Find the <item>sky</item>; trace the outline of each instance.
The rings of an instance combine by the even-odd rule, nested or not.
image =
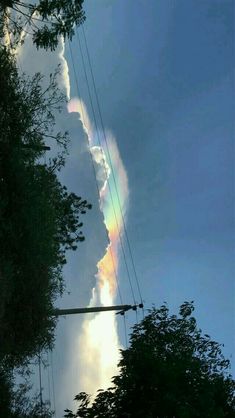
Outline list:
[[[85,0],[86,22],[84,26],[107,140],[112,158],[113,171],[107,154],[90,75],[88,73],[97,119],[95,124],[86,83],[77,36],[70,44],[76,72],[75,78],[68,43],[54,53],[34,52],[29,41],[20,54],[20,64],[29,74],[39,70],[46,74],[60,61],[63,68],[59,86],[74,100],[76,113],[68,113],[65,108],[57,121],[58,129],[68,129],[71,137],[70,154],[61,178],[70,188],[93,204],[93,210],[84,217],[85,243],[81,245],[76,253],[70,254],[65,271],[67,292],[57,306],[85,306],[97,302],[102,303],[101,282],[102,271],[97,266],[109,250],[108,229],[114,255],[120,288],[124,303],[132,303],[132,296],[118,232],[122,233],[123,245],[134,286],[135,300],[139,300],[117,200],[117,191],[120,198],[135,266],[146,309],[167,302],[172,312],[176,312],[180,304],[186,300],[193,300],[195,304],[195,315],[202,330],[216,340],[224,344],[224,354],[231,359],[234,375],[235,365],[232,355],[235,347],[234,222],[234,2],[227,0],[130,0],[104,0],[97,2]],[[125,346],[124,332],[122,320],[113,315],[87,318],[73,317],[59,320],[54,357],[54,372],[57,416],[61,418],[63,408],[70,407],[73,396],[80,390],[94,390],[95,385],[103,385],[114,371],[120,345]],[[98,180],[98,192],[87,144],[91,147]],[[109,288],[108,301],[120,302],[118,292]],[[134,311],[127,314],[127,329],[136,319]],[[112,209],[112,197],[117,205],[117,223]],[[95,330],[100,330],[96,341],[90,342]],[[111,345],[113,350],[111,358],[106,362]],[[82,30],[79,34],[85,55]],[[100,355],[107,347],[106,360]],[[108,176],[111,192],[106,182]],[[102,160],[102,148],[106,154]],[[106,191],[100,192],[106,183]],[[49,388],[45,384],[45,396]],[[87,72],[89,67],[85,56]]]

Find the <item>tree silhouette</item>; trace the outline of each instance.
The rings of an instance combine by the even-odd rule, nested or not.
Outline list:
[[[40,397],[33,397],[30,388],[25,384],[16,391],[14,383],[16,371],[29,371],[27,366],[38,352],[53,346],[56,321],[54,310],[55,299],[64,291],[63,267],[66,262],[66,250],[75,250],[80,242],[84,240],[81,218],[92,207],[88,202],[67,189],[59,180],[58,172],[64,165],[67,152],[68,132],[56,132],[55,117],[65,104],[56,82],[57,74],[51,74],[48,84],[43,83],[43,76],[38,73],[31,77],[19,76],[14,56],[7,47],[0,45],[0,295],[0,417],[9,418],[50,418],[54,415],[46,403],[42,404]],[[51,146],[50,156],[45,156],[46,149]]]
[[[88,202],[67,189],[59,180],[58,173],[65,161],[68,139],[66,133],[55,132],[55,120],[54,113],[59,111],[63,98],[56,86],[56,75],[52,75],[47,86],[42,88],[42,76],[38,73],[32,78],[18,76],[14,61],[6,48],[0,48],[0,194],[0,241],[1,245],[0,258],[0,358],[14,366],[44,347],[52,347],[56,320],[53,314],[55,298],[61,294],[64,288],[63,267],[66,262],[66,252],[77,248],[78,243],[84,240],[81,218],[91,206]],[[56,150],[46,163],[44,158],[46,142],[53,145]]]
[[[119,365],[120,374],[112,379],[113,386],[106,390],[100,390],[93,402],[87,393],[81,393],[74,398],[80,403],[78,409],[75,413],[67,409],[64,417],[99,418],[200,418],[231,418],[235,416],[235,382],[228,373],[229,361],[225,359],[222,353],[220,344],[211,340],[208,335],[202,335],[201,331],[197,326],[196,321],[192,314],[194,308],[192,303],[185,302],[180,308],[179,316],[169,314],[168,307],[164,305],[158,309],[153,308],[140,324],[135,325],[130,340],[130,348],[121,351],[122,356]]]
[[[85,19],[85,14],[83,10],[83,0],[39,0],[32,3],[18,0],[0,0],[0,8],[2,15],[2,21],[5,23],[2,28],[2,34],[11,33],[16,41],[23,42],[25,34],[28,34],[32,36],[33,41],[37,48],[42,48],[54,50],[58,44],[59,38],[61,37],[71,39],[74,34],[74,27],[82,24]]]

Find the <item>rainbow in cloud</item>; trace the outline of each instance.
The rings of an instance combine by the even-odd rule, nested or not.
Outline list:
[[[82,122],[86,128],[86,131],[88,135],[90,150],[95,161],[100,167],[99,181],[102,177],[103,184],[100,188],[100,207],[104,215],[105,224],[108,232],[110,242],[104,257],[98,262],[98,274],[97,276],[102,297],[102,286],[109,287],[110,299],[110,304],[112,303],[116,293],[116,280],[115,273],[118,269],[119,238],[122,233],[123,223],[123,216],[126,212],[128,199],[128,185],[127,176],[114,138],[110,132],[106,132],[106,141],[103,143],[101,134],[94,132],[85,107],[83,103],[78,99],[72,99],[68,105],[68,112],[78,112]],[[106,142],[109,144],[107,153]],[[98,142],[98,136],[101,138]],[[111,162],[109,161],[110,156]]]
[[[125,169],[121,160],[115,139],[110,132],[106,132],[106,141],[103,141],[102,134],[95,131],[90,120],[84,104],[80,99],[74,98],[68,104],[68,112],[77,112],[88,136],[88,141],[91,154],[97,168],[96,177],[99,187],[100,208],[103,213],[105,225],[107,229],[109,238],[109,244],[103,257],[97,264],[97,284],[93,291],[90,306],[98,304],[105,306],[114,304],[117,290],[116,275],[118,271],[120,236],[123,231],[123,217],[126,213],[128,201],[128,181]],[[83,323],[82,332],[79,338],[79,347],[86,347],[85,351],[79,348],[80,352],[79,360],[81,364],[81,369],[84,370],[80,377],[82,389],[93,394],[99,387],[107,387],[110,383],[111,378],[117,371],[116,367],[119,357],[120,344],[118,337],[116,317],[114,312],[97,314],[92,317],[86,317]],[[106,148],[108,143],[108,153]]]

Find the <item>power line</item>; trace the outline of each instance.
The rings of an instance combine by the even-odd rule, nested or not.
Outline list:
[[[113,176],[114,181],[114,185],[117,197],[121,215],[125,236],[126,236],[127,244],[130,255],[132,266],[138,291],[141,302],[142,304],[143,302],[139,282],[136,270],[133,256],[132,252],[129,238],[127,232],[125,221],[123,214],[119,195],[115,177],[113,170],[112,162],[109,150],[109,148],[105,131],[102,114],[99,100],[97,91],[95,79],[92,67],[87,41],[84,27],[82,25],[82,29],[85,45],[85,47],[88,59],[89,66],[93,84],[96,99],[101,125],[106,146],[108,155],[110,162],[111,169]]]
[[[47,351],[47,372],[48,386],[48,390],[49,404],[51,408],[51,390],[50,377],[49,362],[49,355]]]
[[[125,343],[126,349],[128,346],[128,342],[127,333],[126,318],[124,313],[123,317],[124,325],[124,329]]]
[[[121,236],[119,224],[118,223],[116,211],[114,206],[113,195],[109,182],[108,175],[106,167],[104,167],[106,174],[108,187],[111,200],[112,207],[115,219],[116,226],[118,231],[119,238],[124,259],[124,261],[127,272],[129,282],[134,303],[135,303],[135,298],[133,288],[131,282],[130,275],[127,263]],[[98,142],[101,149],[102,149],[102,145],[101,143],[99,131],[94,109],[92,97],[91,93],[87,74],[84,57],[82,49],[79,35],[77,30],[76,28],[76,33],[79,45],[80,53],[81,53],[82,63],[86,81],[91,106],[94,120],[95,124],[95,128],[97,133]]]
[[[41,354],[39,351],[38,359],[39,375],[39,388],[40,392],[39,393],[40,401],[41,413],[43,408],[42,389],[42,382],[41,365]]]
[[[110,252],[112,265],[115,279],[117,287],[120,300],[123,305],[123,300],[121,295],[119,283],[117,276],[117,272],[115,266],[113,253],[112,248],[112,246],[110,246]],[[75,66],[73,54],[71,46],[69,41],[69,47],[70,53],[73,69],[75,79],[75,83],[77,88],[79,98],[80,97],[82,97],[80,91],[77,75],[77,73],[75,69]],[[88,142],[88,149],[90,156],[92,164],[95,180],[98,197],[98,200],[100,200],[100,195],[99,190],[94,163],[89,143],[89,139]],[[97,123],[93,106],[93,102],[92,104],[92,110],[94,118],[94,121],[97,132],[97,136],[99,136],[99,132],[97,127]],[[81,109],[83,121],[85,121],[83,108],[82,101],[81,103]],[[106,232],[108,240],[109,241],[110,241],[107,229],[106,228]],[[105,166],[106,176],[108,177],[106,168]],[[107,183],[110,190],[110,187],[107,178]],[[99,140],[100,147],[101,147],[100,138]],[[112,205],[113,207],[113,203],[112,201]]]
[[[53,354],[51,349],[50,353],[51,359],[51,368],[52,384],[52,389],[53,399],[55,415],[55,418],[57,418],[56,405],[55,390],[54,379],[54,375],[53,358]]]
[[[108,175],[106,167],[104,167],[106,173],[108,188],[110,196],[113,211],[116,225],[118,232],[119,239],[123,256],[124,262],[131,291],[134,303],[136,303],[135,297],[128,266],[122,238],[116,212],[114,205],[113,194],[110,186],[109,181]],[[90,89],[89,82],[86,69],[84,57],[82,49],[79,35],[77,30],[76,29],[77,40],[78,38],[79,47],[81,55],[83,68],[85,76],[91,106],[95,124],[99,146],[102,148],[97,121],[96,118]],[[116,183],[114,173],[112,166],[112,162],[110,157],[110,153],[108,153],[110,162],[111,172],[114,180],[114,184]],[[119,208],[120,210],[120,206],[119,204]],[[107,147],[107,142],[106,145]]]

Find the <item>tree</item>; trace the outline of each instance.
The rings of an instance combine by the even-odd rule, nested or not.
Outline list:
[[[18,76],[14,60],[6,48],[0,47],[0,54],[0,198],[0,290],[1,294],[0,305],[0,360],[11,366],[19,365],[41,349],[52,347],[54,338],[54,329],[57,321],[53,313],[55,300],[64,290],[63,267],[66,262],[66,250],[75,250],[78,243],[84,240],[81,218],[91,206],[88,202],[67,189],[59,180],[57,172],[63,167],[67,150],[67,133],[56,133],[54,112],[59,111],[63,98],[56,86],[56,75],[51,75],[49,85],[42,88],[42,76],[38,73],[32,78]],[[53,158],[45,164],[44,158],[46,141],[58,146]]]
[[[58,44],[59,39],[60,37],[72,39],[74,32],[74,27],[81,25],[85,19],[85,14],[82,7],[84,0],[40,0],[30,3],[19,0],[0,0],[0,9],[2,12],[2,20],[5,24],[2,28],[2,35],[9,33],[13,34],[18,41],[22,42],[25,34],[30,34],[36,47],[54,50]]]
[[[158,309],[153,308],[140,324],[135,325],[130,340],[130,348],[121,351],[121,359],[119,363],[120,374],[112,379],[113,386],[106,390],[100,390],[93,402],[87,393],[81,393],[74,398],[80,403],[75,415],[71,410],[66,409],[64,417],[99,418],[200,418],[231,418],[235,416],[235,382],[229,374],[229,361],[224,358],[221,349],[221,345],[213,341],[207,334],[203,335],[201,330],[197,326],[196,321],[192,314],[194,308],[192,303],[185,303],[180,306],[179,316],[169,314],[169,310],[165,304]]]
[[[0,401],[0,416],[6,418],[51,418],[53,414],[48,405],[37,396],[32,398],[29,385],[25,383],[15,390],[15,371],[23,376],[29,372],[27,366],[34,356],[44,349],[52,348],[54,340],[54,329],[56,325],[54,310],[55,299],[64,291],[63,267],[66,262],[66,252],[77,248],[78,243],[84,240],[81,218],[91,206],[88,202],[67,189],[58,179],[58,171],[62,169],[67,152],[68,133],[55,131],[55,114],[60,112],[64,98],[57,87],[56,81],[57,73],[51,74],[48,85],[42,86],[43,77],[38,72],[32,78],[18,75],[14,55],[10,53],[10,49],[0,44],[0,227]],[[45,158],[45,153],[49,144],[52,149],[50,153],[51,157]]]

